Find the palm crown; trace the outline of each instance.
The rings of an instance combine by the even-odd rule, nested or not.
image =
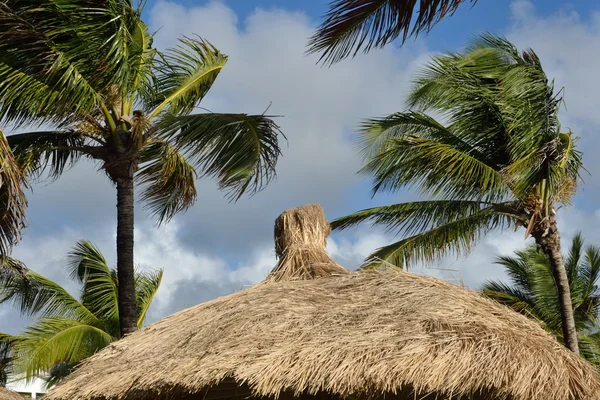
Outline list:
[[[247,190],[258,190],[273,177],[275,163],[279,154],[277,125],[262,115],[191,113],[210,88],[227,61],[227,57],[201,38],[182,38],[178,46],[161,53],[152,47],[152,38],[137,12],[125,1],[111,0],[102,9],[78,7],[60,9],[61,1],[47,1],[45,5],[56,7],[45,12],[36,7],[8,2],[0,19],[3,28],[0,37],[0,79],[5,82],[0,89],[0,120],[9,123],[55,123],[57,130],[12,135],[7,139],[28,173],[48,172],[51,177],[57,177],[82,156],[99,161],[112,179],[137,172],[137,179],[144,187],[143,198],[150,209],[161,221],[190,206],[195,199],[194,166],[202,170],[201,174],[216,177],[223,188],[228,189],[237,197]],[[57,25],[58,34],[47,27]],[[55,14],[66,21],[54,21]],[[145,166],[138,171],[138,163]]]
[[[547,256],[537,250],[536,246],[531,246],[524,250],[517,251],[514,256],[501,256],[497,258],[496,263],[504,266],[509,277],[510,284],[498,281],[492,281],[485,284],[482,291],[485,295],[523,314],[540,322],[544,328],[562,340],[562,326],[557,289]],[[600,248],[592,245],[584,246],[582,234],[576,234],[565,259],[565,265],[570,286],[576,326],[579,333],[580,351],[584,358],[600,367],[600,344],[598,330],[598,319],[600,308],[600,300],[598,284],[600,277]]]
[[[19,336],[0,334],[1,343],[10,345],[11,352],[9,365],[11,372],[18,374],[23,373],[29,378],[52,372],[68,371],[81,361],[120,337],[118,297],[118,282],[116,270],[109,268],[103,255],[94,245],[86,241],[79,241],[69,254],[66,268],[72,279],[82,286],[80,301],[74,297],[58,284],[27,268],[16,260],[5,257],[0,272],[0,302],[12,302],[25,315],[34,315],[39,318]],[[155,272],[138,272],[135,276],[137,324],[140,328],[146,317],[148,309],[160,285],[162,277],[162,270]]]
[[[34,2],[10,0],[0,4],[0,122],[16,124],[43,123],[54,125],[56,129],[14,135],[7,137],[18,161],[27,174],[56,178],[81,158],[88,158],[98,162],[117,188],[117,266],[121,288],[119,295],[122,334],[135,331],[133,265],[134,229],[134,178],[141,187],[141,199],[160,224],[194,203],[196,196],[195,175],[214,177],[235,201],[245,192],[253,193],[263,188],[275,175],[275,165],[280,155],[278,126],[265,115],[206,113],[193,114],[194,109],[207,93],[227,61],[227,57],[204,39],[187,37],[181,38],[177,47],[161,52],[152,47],[152,37],[140,17],[141,9],[134,8],[130,0],[110,0],[103,2],[84,0],[45,0]]]
[[[409,99],[412,110],[364,122],[361,136],[362,150],[367,162],[362,172],[374,177],[373,194],[383,190],[397,191],[407,186],[414,187],[433,200],[413,202],[372,208],[338,219],[332,223],[334,228],[343,229],[368,219],[408,237],[377,250],[367,260],[368,265],[384,261],[403,267],[413,262],[438,260],[449,252],[464,253],[489,229],[517,224],[533,229],[534,225],[548,218],[554,203],[568,203],[574,191],[581,164],[580,153],[576,151],[571,134],[560,132],[557,115],[560,99],[554,95],[535,53],[528,51],[521,54],[509,43],[499,38],[487,36],[475,42],[464,54],[451,54],[438,57],[419,75]],[[437,121],[426,112],[441,114],[446,123]]]

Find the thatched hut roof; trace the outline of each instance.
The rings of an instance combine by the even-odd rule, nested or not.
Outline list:
[[[303,240],[278,247],[279,264],[265,283],[176,313],[111,345],[86,361],[70,378],[47,395],[47,400],[136,399],[189,399],[286,398],[301,397],[306,399],[339,398],[367,399],[385,397],[401,400],[424,399],[591,400],[600,398],[600,380],[594,368],[558,343],[534,322],[472,291],[432,278],[404,272],[347,272],[310,245],[310,235],[295,234]],[[304,213],[323,213],[314,207],[291,210],[282,216],[290,221]],[[294,258],[302,265],[294,265],[294,274],[281,263]],[[306,273],[312,262],[317,263],[316,273]],[[322,233],[329,229],[325,223]]]
[[[2,387],[0,387],[0,400],[23,400],[23,397],[17,393],[14,392],[9,390]]]

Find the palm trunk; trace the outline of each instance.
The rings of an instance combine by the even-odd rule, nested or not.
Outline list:
[[[118,293],[118,298],[119,316],[121,337],[137,330],[137,310],[134,275],[134,192],[133,177],[116,178],[117,188],[117,210],[118,214],[117,225],[117,259],[118,281],[119,288]]]
[[[560,238],[559,232],[557,226],[554,212],[551,213],[547,220],[537,226],[532,233],[537,243],[541,249],[549,258],[551,269],[556,283],[560,306],[562,327],[565,346],[575,353],[579,354],[578,339],[576,330],[569,282],[561,251]]]

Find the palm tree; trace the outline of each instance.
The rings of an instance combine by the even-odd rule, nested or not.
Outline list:
[[[22,188],[28,186],[21,168],[16,162],[3,132],[0,129],[0,204],[2,204],[0,211],[0,257],[9,253],[10,249],[20,238],[21,234],[21,230],[26,224],[26,213],[27,201]]]
[[[76,299],[58,284],[27,268],[15,260],[5,257],[0,274],[0,303],[11,301],[24,315],[33,315],[37,317],[34,323],[18,336],[0,334],[0,341],[11,343],[12,361],[9,366],[14,374],[24,374],[29,379],[50,372],[50,384],[55,383],[75,368],[78,363],[122,336],[119,324],[119,315],[118,294],[120,286],[116,270],[109,268],[105,259],[97,247],[87,241],[79,241],[69,254],[66,268],[72,279],[82,286],[80,300]],[[136,272],[135,277],[136,311],[136,326],[141,327],[161,282],[162,270],[155,272]]]
[[[523,250],[515,252],[515,256],[501,256],[496,258],[496,263],[505,267],[510,280],[510,285],[500,281],[492,281],[485,284],[482,290],[485,295],[528,317],[535,319],[546,329],[563,342],[561,314],[557,288],[548,257],[542,253],[533,245]],[[600,276],[600,247],[591,245],[584,247],[584,240],[580,233],[573,238],[570,250],[565,258],[565,266],[570,287],[574,317],[580,345],[580,354],[600,369],[600,337],[599,328],[600,294],[598,283]]]
[[[581,155],[575,148],[575,140],[570,133],[561,133],[558,118],[558,111],[561,98],[553,92],[536,54],[531,49],[520,53],[512,44],[498,37],[485,36],[475,41],[464,53],[436,57],[418,76],[408,102],[411,110],[365,121],[361,134],[362,151],[367,163],[361,172],[374,177],[373,195],[383,190],[396,191],[407,186],[415,187],[431,200],[405,203],[367,209],[334,221],[333,228],[342,229],[369,220],[408,237],[377,250],[367,260],[366,264],[376,264],[383,261],[399,266],[407,266],[414,262],[429,262],[444,257],[449,253],[466,254],[480,238],[491,230],[522,226],[549,258],[560,296],[565,343],[572,351],[577,351],[577,341],[567,277],[560,249],[560,238],[556,222],[556,207],[558,203],[568,204],[576,186],[581,166]],[[443,116],[444,123],[437,121],[427,113]]]
[[[117,188],[117,267],[121,288],[119,292],[120,326],[123,335],[137,330],[133,268],[134,226],[134,180],[141,186],[141,199],[160,224],[192,205],[197,197],[194,181],[197,176],[217,178],[220,187],[236,200],[245,192],[253,193],[263,188],[275,176],[275,166],[280,154],[278,125],[264,115],[204,113],[192,114],[197,104],[205,96],[227,61],[227,57],[204,39],[183,37],[177,46],[162,53],[152,47],[152,37],[140,18],[141,10],[133,7],[130,0],[111,0],[104,2],[85,0],[45,0],[33,2],[10,0],[0,5],[0,121],[20,126],[26,123],[53,123],[57,129],[8,136],[8,140],[21,165],[30,175],[56,178],[83,157],[96,161]]]
[[[444,18],[453,14],[461,4],[469,2],[474,5],[478,0],[418,0],[419,5],[417,9],[417,0],[333,0],[330,5],[324,21],[309,41],[309,53],[322,52],[320,60],[329,63],[336,63],[350,56],[354,56],[361,50],[366,53],[373,48],[380,48],[402,36],[402,44],[408,38],[429,30],[438,22]],[[416,21],[412,21],[416,13]]]

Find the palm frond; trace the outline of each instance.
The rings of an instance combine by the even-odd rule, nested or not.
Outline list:
[[[266,186],[275,176],[275,167],[281,152],[279,144],[280,129],[272,119],[263,115],[205,113],[192,115],[178,116],[167,115],[160,122],[158,136],[175,143],[181,150],[200,175],[217,178],[220,188],[229,192],[232,199],[237,200],[244,192],[256,193]]]
[[[5,387],[9,377],[14,373],[13,369],[14,359],[14,346],[19,341],[19,337],[12,335],[0,332],[0,387]]]
[[[96,326],[103,325],[93,314],[62,287],[56,283],[28,269],[18,262],[5,257],[0,272],[0,302],[13,302],[23,315],[34,315],[39,313],[45,317],[63,316],[72,318],[76,318]]]
[[[34,325],[26,329],[21,336],[21,340],[15,345],[16,361],[14,365],[17,373],[23,373],[28,380],[50,371],[56,364],[79,362],[116,339],[104,331],[94,326],[85,324],[80,321],[66,318],[43,318],[36,321]]]
[[[158,290],[162,280],[163,274],[163,269],[155,272],[149,272],[137,273],[135,277],[136,294],[138,310],[138,315],[139,315],[137,324],[139,328],[141,328],[146,318],[147,312]]]
[[[80,240],[68,254],[67,263],[67,270],[69,271],[71,278],[76,280],[83,285],[81,301],[82,305],[88,310],[97,318],[102,321],[105,328],[110,334],[114,332],[111,328],[118,327],[118,322],[119,318],[117,286],[113,278],[112,273],[108,266],[104,257],[98,248],[90,242],[85,240]]]
[[[143,189],[141,198],[147,208],[157,219],[159,224],[170,219],[177,213],[185,210],[195,202],[197,195],[195,184],[196,173],[193,167],[177,149],[165,141],[155,141],[144,148],[141,153],[142,167],[136,175],[136,179]]]
[[[461,148],[465,144],[451,139],[451,135],[433,135],[429,132],[402,131],[403,125],[394,127],[404,134],[395,134],[380,144],[378,152],[369,158],[361,172],[374,177],[373,194],[383,190],[395,191],[406,186],[417,186],[422,193],[437,197],[453,199],[483,199],[487,201],[506,200],[510,190],[504,177],[501,173],[477,158],[476,152]],[[380,130],[378,121],[371,121],[368,130]]]
[[[26,215],[27,201],[23,189],[28,186],[22,168],[16,160],[4,134],[0,129],[0,204],[2,204],[2,210],[0,210],[0,257],[8,254],[12,246],[20,240],[21,236],[21,231],[27,224]]]
[[[489,231],[497,228],[502,229],[512,223],[512,218],[498,212],[491,206],[466,216],[409,237],[375,250],[363,263],[363,267],[372,267],[384,263],[388,263],[398,267],[407,268],[412,264],[422,262],[429,263],[441,259],[450,254],[458,256],[467,254],[476,242]]]
[[[122,106],[121,115],[131,115],[136,96],[149,97],[148,93],[153,93],[151,89],[153,74],[154,59],[157,53],[156,49],[152,48],[153,37],[148,33],[148,27],[140,19],[136,25],[131,36],[131,42],[129,58],[128,62],[132,71],[132,75],[128,87],[125,91],[129,96],[125,100]],[[146,91],[150,89],[150,92]]]
[[[333,0],[330,5],[324,21],[309,41],[309,52],[322,52],[321,59],[328,63],[335,63],[351,55],[355,55],[361,50],[366,53],[373,48],[382,47],[401,36],[403,42],[410,36],[415,36],[421,32],[427,31],[440,20],[454,13],[457,8],[467,0],[420,0],[417,9],[417,0]],[[470,0],[473,4],[477,0]]]
[[[383,225],[390,231],[398,234],[411,235],[432,229],[439,225],[443,225],[479,212],[483,208],[489,207],[488,203],[473,201],[436,200],[432,201],[421,201],[370,208],[337,219],[331,222],[332,229],[346,229],[360,223],[370,221],[375,225]]]
[[[207,41],[200,38],[196,39],[184,37],[180,41],[178,46],[165,52],[163,59],[165,65],[159,67],[156,76],[155,89],[152,97],[146,100],[149,120],[151,120],[164,110],[173,115],[189,114],[209,90],[227,61],[227,57]]]
[[[100,3],[87,0],[78,0],[67,3],[45,0],[33,3],[16,0],[10,0],[2,3],[0,11],[0,61],[4,94],[25,100],[18,95],[18,90],[25,88],[24,83],[38,81],[42,90],[53,92],[55,103],[50,104],[47,92],[44,101],[34,101],[37,107],[26,107],[24,100],[14,109],[4,109],[3,120],[18,123],[22,123],[46,117],[57,118],[59,112],[65,118],[71,111],[84,115],[102,105],[102,91],[112,85],[122,86],[128,80],[129,70],[127,51],[132,29],[139,18],[139,14],[128,1],[112,0]],[[50,114],[43,108],[43,104],[52,105]]]
[[[558,293],[548,257],[537,249],[535,245],[515,252],[515,256],[502,256],[497,258],[496,262],[505,267],[510,279],[510,284],[499,282],[487,282],[482,289],[485,295],[521,313],[542,323],[544,328],[554,335],[558,340],[563,341]],[[581,344],[580,352],[583,357],[596,365],[600,365],[600,350],[597,332],[600,307],[600,299],[597,295],[596,274],[590,273],[590,269],[600,269],[600,248],[589,246],[583,251],[583,238],[577,233],[565,258],[568,265],[570,288],[576,326]],[[595,275],[591,284],[589,277]]]
[[[529,292],[519,289],[498,281],[491,281],[485,283],[482,289],[482,293],[487,297],[507,306],[518,312],[538,321],[543,324],[543,320],[537,315],[536,305],[534,300]]]
[[[45,131],[43,132],[34,132],[12,135],[7,137],[9,143],[13,149],[16,159],[19,164],[27,174],[38,178],[45,174],[51,179],[56,179],[61,176],[64,171],[70,168],[84,155],[94,154],[98,150],[91,146],[86,146],[86,139],[84,135],[78,132],[54,131]]]

